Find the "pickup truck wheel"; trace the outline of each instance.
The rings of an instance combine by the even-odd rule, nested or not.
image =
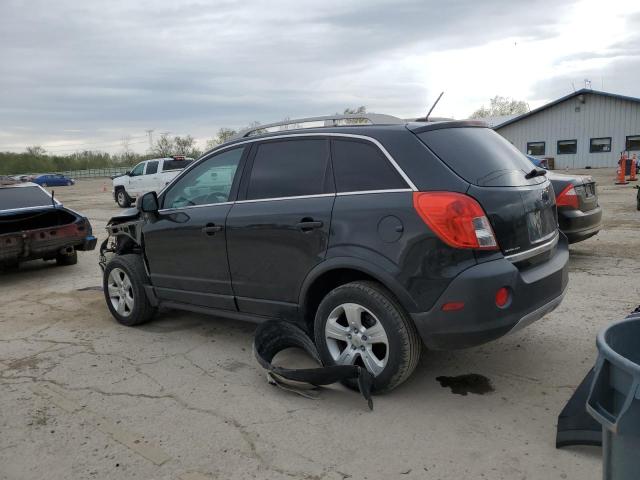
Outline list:
[[[149,283],[141,256],[133,254],[115,256],[106,266],[103,276],[103,289],[107,305],[111,313],[118,322],[127,326],[135,326],[149,321],[155,313],[155,309],[149,302],[144,289],[144,285]]]
[[[68,266],[77,264],[77,252],[74,248],[73,253],[69,254],[60,254],[56,255],[56,264],[59,266]]]
[[[131,198],[129,196],[124,188],[119,188],[116,192],[116,201],[118,205],[122,208],[129,208],[132,202]]]
[[[374,282],[362,281],[347,284],[332,290],[321,302],[316,313],[314,329],[316,345],[324,365],[355,364],[365,368],[375,376],[374,383],[372,391],[379,393],[392,390],[406,380],[416,367],[420,356],[422,344],[412,320],[408,316],[392,295],[382,286]],[[351,388],[357,388],[357,382],[349,381],[344,383]]]

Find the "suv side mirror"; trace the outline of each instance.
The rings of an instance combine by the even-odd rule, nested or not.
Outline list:
[[[141,211],[147,213],[157,213],[159,209],[159,203],[157,195],[155,191],[151,191],[146,193],[140,197],[137,201],[137,208]]]

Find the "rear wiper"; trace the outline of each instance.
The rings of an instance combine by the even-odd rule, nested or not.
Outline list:
[[[525,179],[530,179],[535,177],[540,176],[546,175],[547,171],[544,169],[533,168],[530,172],[525,175]]]

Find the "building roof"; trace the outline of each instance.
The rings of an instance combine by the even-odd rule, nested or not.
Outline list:
[[[565,101],[580,95],[590,94],[603,96],[616,99],[640,103],[640,98],[627,96],[601,91],[583,88],[549,103],[548,103],[529,112],[515,117],[493,126],[498,129],[519,121],[543,111]]]

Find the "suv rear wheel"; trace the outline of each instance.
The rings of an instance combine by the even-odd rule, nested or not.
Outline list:
[[[315,319],[315,342],[324,365],[347,364],[355,364],[364,367],[375,376],[373,391],[382,392],[391,390],[405,381],[414,370],[419,360],[422,344],[414,325],[402,308],[387,290],[376,282],[363,281],[346,284],[333,290],[320,302]],[[346,386],[357,389],[357,383],[349,381]]]
[[[131,199],[124,188],[118,188],[116,192],[116,203],[122,208],[126,208],[130,207],[132,201]]]
[[[141,324],[151,319],[156,309],[152,307],[147,298],[144,287],[148,282],[142,259],[139,255],[131,254],[115,256],[106,266],[103,277],[103,289],[108,308],[119,323],[128,326],[133,326]]]

